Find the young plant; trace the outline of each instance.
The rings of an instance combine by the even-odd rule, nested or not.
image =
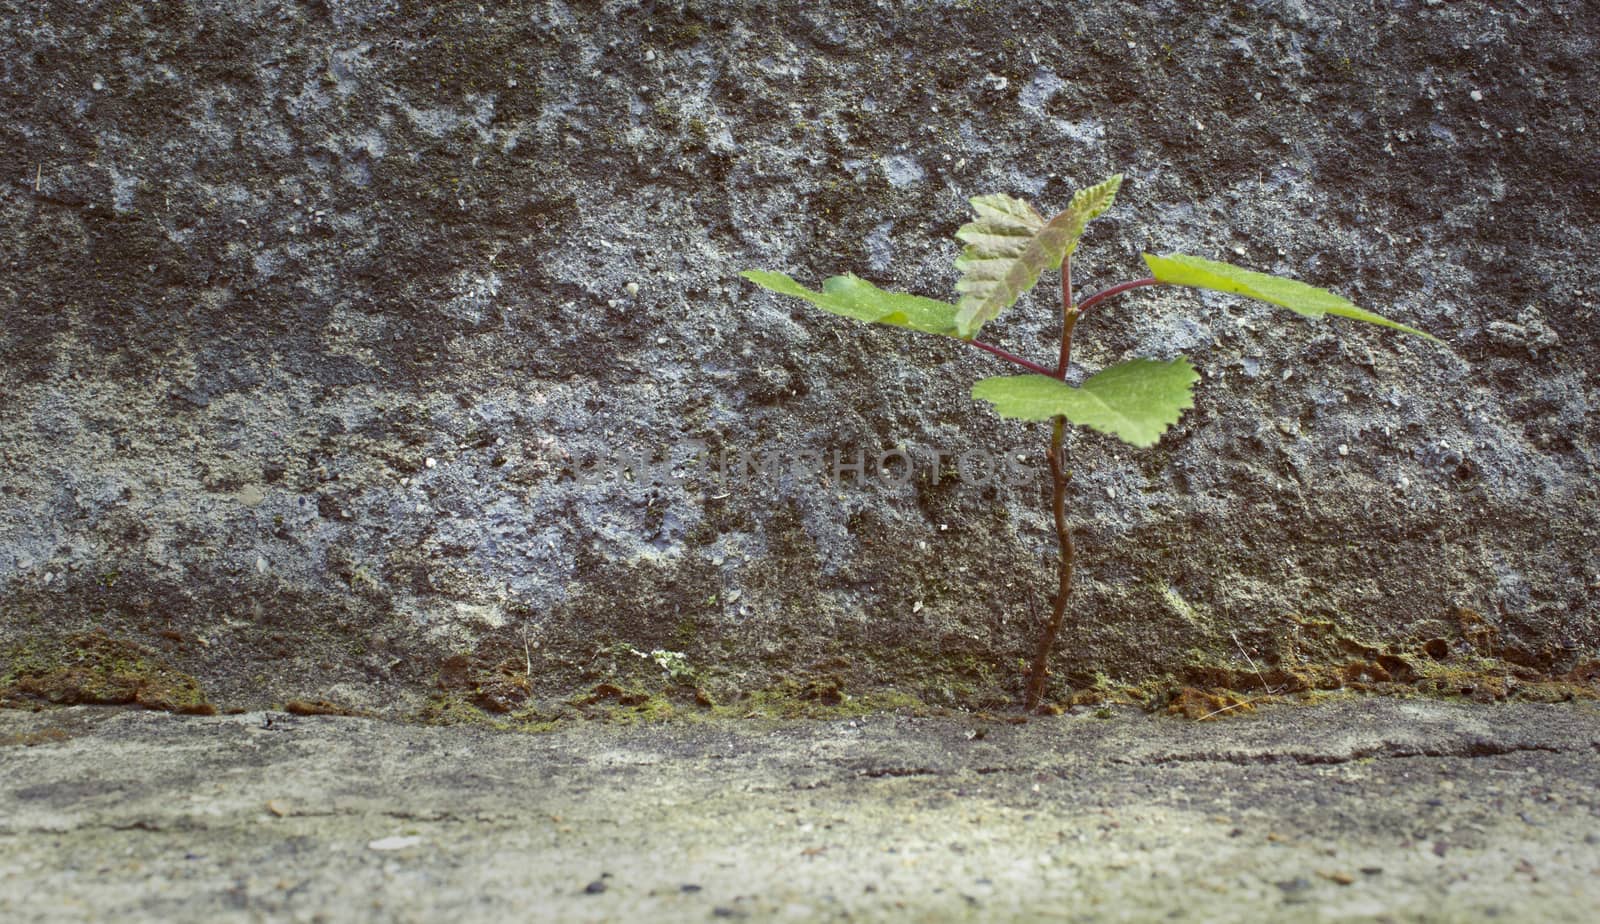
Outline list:
[[[1173,285],[1232,293],[1285,308],[1313,320],[1332,315],[1380,325],[1434,340],[1431,335],[1367,311],[1325,289],[1185,254],[1142,255],[1152,275],[1112,285],[1078,302],[1072,293],[1071,258],[1088,222],[1110,207],[1123,180],[1120,174],[1076,193],[1065,210],[1047,221],[1025,201],[1000,193],[970,199],[977,218],[955,232],[965,247],[954,262],[960,274],[954,303],[883,290],[853,275],[831,277],[815,292],[781,273],[749,269],[742,276],[771,291],[803,299],[827,311],[861,321],[898,326],[960,340],[1028,370],[1030,374],[992,377],[976,383],[971,394],[992,404],[1001,417],[1052,422],[1047,460],[1052,482],[1052,511],[1058,547],[1058,586],[1051,615],[1040,631],[1026,684],[1025,707],[1037,710],[1046,689],[1051,651],[1060,632],[1072,587],[1075,549],[1067,515],[1066,431],[1068,423],[1110,434],[1138,448],[1148,448],[1193,405],[1192,390],[1199,377],[1185,356],[1166,361],[1140,357],[1106,368],[1075,386],[1067,383],[1076,326],[1082,318],[1118,295],[1144,286]],[[1054,366],[1041,365],[976,339],[979,330],[1034,287],[1044,272],[1060,269],[1061,328],[1059,353]]]

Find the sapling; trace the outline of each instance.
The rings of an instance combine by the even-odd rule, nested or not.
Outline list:
[[[1192,394],[1199,375],[1184,355],[1166,361],[1140,356],[1106,368],[1074,385],[1067,382],[1077,324],[1086,316],[1123,293],[1146,286],[1173,285],[1231,293],[1279,306],[1313,320],[1332,315],[1376,324],[1431,339],[1431,335],[1363,309],[1329,291],[1292,280],[1184,254],[1142,255],[1151,275],[1112,285],[1080,301],[1074,299],[1070,261],[1088,222],[1110,207],[1123,181],[1120,174],[1076,193],[1066,209],[1047,221],[1028,202],[1000,193],[970,199],[977,218],[955,232],[964,247],[954,263],[959,275],[954,303],[881,289],[853,275],[833,276],[814,292],[781,273],[749,269],[741,275],[771,291],[803,299],[827,311],[850,318],[954,338],[1027,370],[1028,374],[989,377],[975,384],[972,395],[990,403],[1001,417],[1052,423],[1047,459],[1052,487],[1052,512],[1058,548],[1057,587],[1050,616],[1039,633],[1026,682],[1024,705],[1030,712],[1039,708],[1049,675],[1049,659],[1066,614],[1072,586],[1075,548],[1066,510],[1067,485],[1066,436],[1068,423],[1107,433],[1139,449],[1153,446],[1193,403]],[[1053,366],[1033,362],[977,338],[979,330],[1033,288],[1045,271],[1060,270],[1061,325],[1058,356]]]

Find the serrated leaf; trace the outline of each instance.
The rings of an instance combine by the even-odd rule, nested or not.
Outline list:
[[[1328,314],[1388,327],[1439,342],[1432,335],[1361,308],[1330,291],[1291,279],[1247,270],[1229,264],[1181,254],[1159,256],[1144,254],[1144,259],[1156,279],[1166,283],[1231,293],[1287,308],[1305,317],[1319,319]]]
[[[1153,446],[1164,432],[1181,417],[1183,411],[1193,407],[1192,388],[1200,377],[1184,356],[1168,362],[1139,358],[1107,368],[1076,387],[1046,375],[995,376],[976,383],[972,396],[991,402],[1001,416],[1027,420],[1045,420],[1064,415],[1071,423],[1109,434],[1139,448]]]
[[[912,295],[887,291],[853,275],[836,276],[826,279],[820,292],[807,289],[785,274],[759,270],[746,270],[742,276],[771,291],[803,299],[829,312],[865,322],[887,324],[947,336],[956,336],[955,306],[949,303]]]
[[[957,284],[957,323],[961,337],[972,338],[979,328],[1014,303],[1035,285],[1044,269],[1056,269],[1074,251],[1088,221],[1109,208],[1123,179],[1120,173],[1092,187],[1077,192],[1066,210],[1047,222],[1027,202],[1000,193],[970,199],[978,219],[959,228],[956,235],[966,246],[954,264],[962,274]]]

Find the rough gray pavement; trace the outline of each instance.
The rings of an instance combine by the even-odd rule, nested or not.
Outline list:
[[[988,718],[879,716],[844,721],[683,723],[630,727],[576,725],[542,736],[264,713],[208,718],[83,708],[0,715],[0,920],[16,922],[88,920],[305,921],[692,920],[1205,920],[1588,921],[1600,903],[1600,710],[1591,704],[1478,706],[1431,701],[1353,700],[1204,723],[1104,710],[1016,725]]]

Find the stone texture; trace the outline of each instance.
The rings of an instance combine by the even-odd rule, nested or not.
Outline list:
[[[811,284],[848,268],[889,286],[948,298],[965,197],[1002,190],[1057,209],[1073,189],[1120,170],[1129,176],[1117,209],[1091,226],[1076,271],[1085,289],[1139,272],[1138,251],[1180,250],[1298,276],[1443,337],[1444,350],[1348,325],[1313,326],[1221,297],[1137,292],[1086,325],[1077,357],[1088,372],[1134,351],[1188,354],[1205,375],[1197,408],[1153,451],[1133,452],[1092,434],[1074,439],[1082,580],[1059,658],[1061,685],[1292,658],[1283,646],[1311,619],[1353,645],[1409,658],[1434,638],[1463,651],[1468,625],[1494,643],[1472,651],[1544,676],[1597,656],[1596,352],[1589,267],[1596,265],[1596,9],[1590,4],[1157,3],[925,4],[239,2],[84,3],[0,3],[0,266],[0,628],[10,641],[95,627],[161,651],[227,707],[322,696],[369,708],[412,709],[453,654],[522,665],[524,689],[559,698],[607,676],[605,651],[676,651],[721,695],[824,675],[942,702],[1003,703],[1048,597],[1054,552],[1039,487],[976,487],[951,477],[899,487],[789,475],[723,487],[703,477],[581,480],[570,470],[624,451],[684,462],[683,440],[736,449],[1039,452],[1043,431],[998,422],[966,392],[999,364],[958,344],[856,326],[759,293],[735,275],[748,266],[782,269]],[[1052,307],[1041,293],[991,327],[992,338],[1023,353],[1048,355]]]
[[[1371,700],[1274,710],[1230,722],[1194,723],[1126,711],[1010,724],[983,717],[912,718],[885,714],[851,721],[690,723],[630,729],[581,725],[538,736],[265,713],[200,719],[83,708],[0,715],[0,912],[12,922],[99,920],[241,921],[592,920],[994,920],[1147,921],[1177,916],[1197,920],[1588,921],[1599,898],[1600,716],[1592,706],[1468,705],[1423,701]]]

